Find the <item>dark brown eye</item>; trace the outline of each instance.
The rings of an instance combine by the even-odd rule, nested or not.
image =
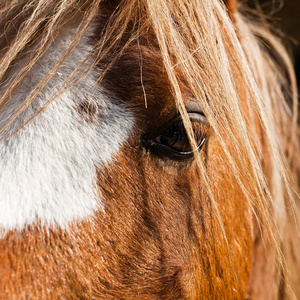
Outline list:
[[[167,157],[176,160],[181,160],[193,157],[194,154],[191,146],[183,123],[181,119],[176,119],[170,123],[155,134],[153,138],[145,136],[143,137],[142,141],[146,149],[149,149],[151,152],[160,157]],[[200,150],[203,146],[207,138],[208,134],[208,127],[205,120],[204,115],[194,113],[189,115],[198,147],[197,149]]]

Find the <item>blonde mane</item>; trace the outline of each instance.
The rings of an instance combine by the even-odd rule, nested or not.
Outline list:
[[[193,96],[198,100],[212,130],[219,141],[231,165],[235,178],[250,204],[262,236],[267,237],[266,244],[272,245],[277,262],[277,285],[285,279],[286,262],[285,237],[281,236],[286,229],[288,217],[298,223],[298,218],[295,200],[298,194],[297,179],[300,169],[300,155],[298,117],[297,86],[292,63],[281,41],[273,35],[270,28],[262,19],[255,20],[245,17],[246,9],[241,6],[232,18],[228,13],[224,3],[219,0],[124,0],[119,3],[97,40],[92,40],[93,50],[88,58],[93,60],[92,68],[100,62],[105,62],[105,66],[99,78],[100,83],[106,72],[114,62],[130,44],[135,43],[139,46],[139,39],[151,29],[154,33],[170,83],[176,104],[186,127],[192,146],[197,147],[179,84],[179,76],[184,78]],[[0,1],[0,26],[2,34],[0,38],[0,90],[6,89],[0,99],[0,110],[7,102],[26,76],[56,37],[69,25],[76,22],[80,23],[71,43],[48,74],[32,91],[19,107],[10,116],[0,130],[2,140],[7,138],[7,131],[15,120],[35,99],[52,77],[59,72],[59,68],[70,54],[83,35],[95,21],[103,0],[84,1],[72,0],[58,0],[4,1]],[[197,155],[200,176],[203,180],[225,244],[227,240],[213,181],[207,174],[204,161]],[[85,59],[67,78],[60,92],[62,93],[88,72]],[[8,77],[9,70],[24,58],[26,62],[13,79]],[[119,49],[118,44],[127,32],[129,27],[131,31],[125,46]],[[240,89],[245,94],[244,105],[241,101]],[[242,174],[243,166],[247,166],[248,172]],[[55,100],[56,94],[42,109]],[[229,261],[231,261],[229,244],[227,244]],[[293,101],[292,109],[288,106],[289,101]]]

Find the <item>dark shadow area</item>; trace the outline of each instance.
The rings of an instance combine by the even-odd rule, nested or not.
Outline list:
[[[285,35],[284,39],[287,43],[288,48],[290,48],[293,53],[295,68],[297,76],[298,81],[298,85],[300,88],[300,0],[258,0],[263,10],[274,22],[275,26],[280,28]]]

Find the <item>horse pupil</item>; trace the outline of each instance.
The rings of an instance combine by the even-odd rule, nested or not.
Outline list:
[[[190,150],[190,146],[187,135],[186,133],[182,122],[178,122],[169,128],[161,137],[161,143],[172,148],[181,152],[191,151]]]

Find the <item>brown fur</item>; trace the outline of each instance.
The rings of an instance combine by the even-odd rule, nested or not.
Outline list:
[[[227,6],[229,12],[234,15],[237,9],[236,6],[236,0],[224,0],[224,1]]]
[[[263,121],[269,121],[248,97],[249,88],[235,56],[229,50],[234,47],[227,31],[221,32],[228,55],[229,70],[234,78],[230,83],[238,96],[239,106],[249,134],[252,148],[264,178],[252,179],[259,174],[243,145],[237,146],[233,138],[236,132],[237,140],[241,134],[235,123],[227,95],[222,100],[223,82],[209,82],[209,77],[218,69],[205,69],[209,61],[199,61],[201,74],[193,74],[197,80],[199,75],[205,82],[200,84],[209,99],[198,99],[197,83],[191,81],[191,76],[186,76],[184,67],[175,65],[176,82],[172,81],[171,75],[158,33],[158,29],[146,18],[139,25],[134,18],[137,14],[133,1],[103,1],[95,16],[97,26],[91,44],[102,42],[103,29],[119,4],[123,4],[124,14],[119,20],[126,20],[122,34],[108,36],[103,48],[111,50],[105,54],[98,53],[98,58],[94,67],[100,73],[104,70],[99,80],[105,91],[117,104],[125,106],[132,111],[136,119],[134,131],[110,166],[98,168],[97,189],[105,196],[104,211],[100,210],[91,218],[70,225],[68,231],[57,228],[41,228],[34,224],[19,232],[9,232],[0,242],[0,299],[208,299],[259,299],[292,298],[289,281],[294,292],[299,295],[299,276],[292,273],[289,269],[296,270],[299,259],[296,248],[299,242],[294,221],[281,221],[279,229],[288,232],[281,241],[278,237],[275,224],[276,213],[272,206],[273,197],[268,198],[268,187],[272,188],[272,163],[273,154]],[[177,83],[187,111],[190,100],[202,106],[212,124],[205,127],[209,139],[199,155],[186,161],[176,162],[167,158],[158,158],[142,146],[141,137],[144,133],[154,132],[175,117],[182,114],[176,94]],[[97,107],[90,107],[88,101],[78,107],[78,111],[87,122],[97,122]],[[290,280],[286,281],[284,264],[276,264],[277,246],[285,253]],[[292,120],[282,111],[282,123],[292,125]],[[228,1],[229,12],[236,13],[234,1]],[[290,160],[296,162],[298,146],[294,140],[294,157]],[[169,56],[170,61],[178,59],[175,49]],[[277,123],[277,138],[282,136],[280,127]],[[262,91],[260,79],[258,75],[257,83]],[[228,124],[223,123],[228,113]],[[133,17],[125,19],[134,10]],[[237,17],[237,31],[240,22]],[[231,157],[236,159],[232,165]],[[214,40],[211,45],[219,44]],[[213,125],[216,120],[221,124]],[[260,181],[266,179],[266,185]],[[289,145],[284,145],[286,152]],[[260,197],[266,202],[259,202]]]

